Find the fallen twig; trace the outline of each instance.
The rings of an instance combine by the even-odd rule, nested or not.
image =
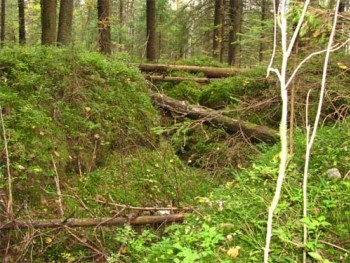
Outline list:
[[[60,187],[60,183],[59,176],[56,165],[53,155],[51,155],[52,163],[54,168],[55,174],[54,180],[55,180],[57,195],[57,202],[60,215],[62,218],[64,215],[64,211],[62,201],[62,195]]]

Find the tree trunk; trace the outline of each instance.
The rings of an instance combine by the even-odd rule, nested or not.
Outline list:
[[[110,16],[110,1],[108,0],[98,0],[98,20],[99,42],[99,48],[101,53],[106,54],[111,54],[111,37]]]
[[[124,6],[123,0],[119,0],[119,35],[118,42],[121,46],[123,43],[123,31],[122,29],[124,21],[123,16],[124,18],[124,8],[123,4]]]
[[[340,1],[338,9],[339,14],[340,13],[345,11],[346,4],[348,1],[343,0],[341,1]]]
[[[239,40],[239,33],[241,32],[241,28],[243,11],[243,1],[241,0],[230,0],[229,17],[230,22],[230,26],[228,44],[228,64],[231,65],[239,66],[240,62],[240,44],[236,42]]]
[[[206,84],[211,82],[212,81],[219,80],[221,79],[209,78],[190,77],[176,77],[160,75],[145,75],[145,78],[150,81],[153,82],[159,82],[157,81],[164,82],[174,82],[176,83],[184,81],[193,81],[199,83],[204,83]]]
[[[223,128],[226,132],[230,134],[234,134],[238,132],[243,132],[244,136],[251,140],[261,142],[272,143],[276,142],[279,136],[277,131],[265,126],[258,125],[251,123],[233,119],[224,115],[217,111],[196,105],[189,105],[188,103],[179,101],[169,97],[163,94],[159,94],[149,90],[149,92],[153,101],[158,107],[174,112],[190,119],[201,120],[209,126],[214,127],[218,127]]]
[[[42,42],[42,45],[55,45],[56,42],[57,32],[56,20],[57,16],[56,12],[57,4],[57,0],[41,0],[41,18],[42,34],[41,38]]]
[[[0,43],[1,47],[3,47],[5,40],[5,24],[6,10],[6,2],[5,0],[1,0],[1,4],[0,21],[0,30],[1,28],[0,35]]]
[[[129,23],[128,28],[128,32],[131,37],[131,41],[130,50],[133,52],[135,49],[136,36],[136,32],[134,24],[134,21],[136,21],[136,18],[134,4],[134,0],[130,0],[129,3],[129,10],[128,15],[129,13],[128,19]]]
[[[23,0],[18,0],[18,12],[19,30],[19,43],[23,45],[26,43],[26,37],[25,20],[25,1]]]
[[[235,68],[222,68],[208,67],[194,66],[178,65],[174,65],[152,64],[139,64],[141,65],[136,65],[134,66],[138,66],[141,71],[148,72],[166,72],[164,73],[170,72],[174,70],[191,72],[194,73],[203,73],[206,77],[211,78],[222,78],[226,77],[239,75],[245,72],[247,70]]]
[[[274,12],[277,16],[278,14],[279,7],[280,1],[280,0],[273,0],[275,5],[274,6]]]
[[[137,216],[133,218],[127,216],[123,217],[109,218],[90,218],[76,219],[72,218],[65,220],[60,219],[34,220],[14,220],[11,222],[6,222],[0,226],[0,230],[10,230],[32,228],[51,228],[74,227],[81,227],[102,226],[125,225],[125,224],[136,225],[157,224],[161,224],[171,222],[181,222],[185,219],[183,214],[173,214],[175,215],[157,216]]]
[[[59,19],[58,28],[57,42],[62,45],[66,45],[70,44],[71,40],[72,32],[73,12],[74,8],[74,1],[70,0],[61,0],[60,3]]]
[[[156,0],[147,0],[146,3],[147,20],[146,23],[147,31],[146,29],[147,35],[147,46],[146,57],[148,61],[155,61],[156,59],[157,52],[156,43],[157,39],[156,38]]]
[[[266,48],[265,45],[265,37],[266,37],[264,29],[265,29],[265,24],[267,17],[268,7],[267,0],[261,0],[261,31],[260,35],[259,52],[259,62],[262,62],[264,59],[264,52]]]
[[[224,0],[215,0],[214,18],[214,22],[213,43],[213,58],[218,59],[221,63],[222,61],[222,52],[223,34],[223,29],[224,23],[223,25],[224,19]]]

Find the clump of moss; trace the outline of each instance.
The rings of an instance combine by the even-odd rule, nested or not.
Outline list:
[[[221,108],[225,107],[229,105],[235,105],[242,100],[244,96],[249,96],[258,90],[265,89],[268,87],[267,82],[263,81],[253,78],[241,76],[239,77],[233,77],[222,80],[219,80],[211,83],[203,90],[199,96],[199,101],[202,105],[213,108]]]
[[[196,103],[198,100],[201,88],[199,84],[193,81],[182,81],[169,90],[168,88],[167,94],[172,97],[179,100],[185,100],[189,102],[190,103]]]

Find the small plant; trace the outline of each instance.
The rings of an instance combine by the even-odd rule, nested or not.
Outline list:
[[[185,226],[175,225],[168,228],[167,229],[162,239],[158,242],[151,246],[151,253],[145,262],[169,262],[170,259],[173,262],[194,262],[197,260],[214,260],[216,252],[221,242],[225,240],[224,236],[220,233],[216,227],[212,227],[205,223],[201,225]]]

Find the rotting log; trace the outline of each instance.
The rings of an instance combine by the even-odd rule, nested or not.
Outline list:
[[[212,81],[218,80],[221,78],[208,78],[202,77],[204,78],[194,77],[177,77],[158,75],[152,75],[146,74],[145,77],[148,80],[152,82],[158,81],[167,82],[174,82],[189,81],[193,81],[199,83],[209,83]]]
[[[179,101],[163,94],[160,94],[150,90],[149,92],[153,102],[159,107],[181,115],[190,119],[199,120],[203,120],[203,123],[213,127],[219,127],[223,128],[226,132],[230,134],[234,134],[238,132],[243,132],[244,136],[251,140],[269,143],[275,143],[279,137],[279,136],[277,131],[266,126],[258,125],[252,123],[234,119],[224,115],[220,112],[212,109],[203,107],[198,105],[191,105],[184,101]]]
[[[140,64],[138,65],[137,65],[141,71],[146,72],[164,72],[169,73],[169,71],[173,71],[175,70],[180,71],[184,71],[194,73],[202,73],[208,78],[223,78],[227,77],[240,75],[248,70],[245,69],[233,68],[234,67],[228,68],[204,67],[198,66],[173,65],[155,64]]]
[[[74,227],[82,227],[103,226],[126,225],[124,224],[137,225],[158,224],[176,222],[181,222],[185,219],[183,214],[172,214],[174,215],[154,216],[139,216],[132,218],[125,217],[107,218],[80,218],[82,219],[71,218],[66,220],[58,219],[27,220],[14,220],[10,222],[0,222],[0,230],[12,230],[30,228],[51,228]]]

